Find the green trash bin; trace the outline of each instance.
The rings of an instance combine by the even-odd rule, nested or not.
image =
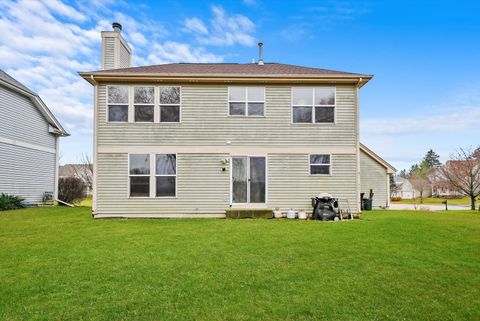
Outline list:
[[[363,202],[363,209],[366,210],[372,210],[372,206],[373,200],[371,199],[364,199]]]

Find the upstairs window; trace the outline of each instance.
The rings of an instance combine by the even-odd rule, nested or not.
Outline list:
[[[107,93],[108,122],[128,122],[129,90],[129,86],[107,86]]]
[[[150,197],[150,154],[129,154],[129,171],[130,193],[130,197]]]
[[[335,123],[336,87],[317,87],[313,88],[309,87],[292,87],[292,119],[293,123]]]
[[[180,122],[180,115],[181,93],[181,88],[172,86],[161,86],[160,89],[160,122]]]
[[[239,87],[228,87],[229,115],[234,116],[264,116],[265,92],[265,87]]]
[[[135,122],[154,122],[154,95],[155,97],[154,91],[154,87],[134,87],[134,116]]]
[[[310,175],[330,175],[331,171],[330,166],[331,168],[331,156],[327,154],[311,154],[309,159],[310,165]]]

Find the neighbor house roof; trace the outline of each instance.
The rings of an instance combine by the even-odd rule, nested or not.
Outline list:
[[[61,125],[42,100],[40,96],[18,81],[2,70],[0,68],[0,84],[5,86],[29,98],[37,108],[51,126],[50,132],[57,135],[64,136],[70,136]]]
[[[380,164],[386,168],[388,173],[394,173],[397,171],[395,167],[394,167],[386,161],[371,150],[364,145],[365,144],[360,143],[360,150],[367,154],[369,156]]]
[[[270,79],[289,78],[314,79],[332,79],[355,80],[363,85],[374,76],[371,75],[354,73],[293,65],[277,63],[265,63],[262,65],[255,63],[242,64],[238,63],[171,63],[166,64],[115,69],[86,72],[80,72],[80,75],[91,82],[89,77],[136,77],[188,77],[192,78],[199,77],[203,78],[207,77],[220,78],[266,78]]]

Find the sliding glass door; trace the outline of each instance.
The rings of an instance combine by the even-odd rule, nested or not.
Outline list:
[[[265,203],[266,199],[266,158],[264,157],[250,156],[252,157],[244,156],[236,156],[232,158],[231,184],[232,182],[232,203],[237,204]]]

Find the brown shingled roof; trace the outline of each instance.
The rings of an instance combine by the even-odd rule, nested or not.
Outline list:
[[[346,77],[371,77],[371,75],[366,75],[316,68],[276,63],[267,63],[260,65],[253,63],[246,64],[230,63],[173,63],[169,64],[164,64],[147,66],[124,68],[97,71],[91,73],[100,74],[113,74],[117,73],[126,74],[181,74],[204,75],[262,75],[277,76],[299,75],[335,77],[335,76]]]

